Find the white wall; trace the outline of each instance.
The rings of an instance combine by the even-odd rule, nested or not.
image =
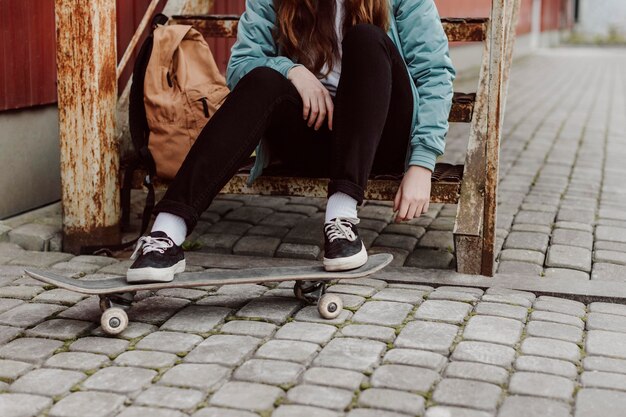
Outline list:
[[[597,35],[604,36],[608,35],[609,29],[612,27],[618,29],[622,35],[626,36],[626,0],[580,0],[579,21],[576,27],[577,32],[589,35]]]
[[[14,111],[0,112],[0,219],[8,217],[55,201],[60,198],[60,159],[58,121],[58,113],[56,105]]]

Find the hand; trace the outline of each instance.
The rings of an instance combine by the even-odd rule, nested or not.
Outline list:
[[[313,73],[303,66],[295,66],[289,70],[287,77],[294,85],[298,91],[302,99],[303,105],[303,118],[308,121],[308,127],[314,126],[316,131],[321,127],[327,115],[328,117],[328,127],[332,131],[333,109],[333,101],[328,91],[321,83]]]
[[[403,178],[394,200],[394,210],[396,212],[395,223],[416,218],[428,211],[430,197],[432,172],[428,169],[420,166],[410,166]]]

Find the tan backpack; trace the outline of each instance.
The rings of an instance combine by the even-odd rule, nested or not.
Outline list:
[[[223,102],[229,92],[224,77],[219,71],[207,44],[202,35],[190,26],[184,25],[160,26],[153,31],[153,49],[145,72],[144,87],[144,101],[146,118],[149,129],[148,147],[155,164],[157,176],[162,179],[173,179],[194,142],[208,121]]]
[[[129,127],[136,154],[134,158],[127,162],[121,194],[122,212],[122,226],[127,228],[130,221],[130,192],[135,170],[142,165],[149,173],[143,180],[148,192],[142,218],[141,235],[146,231],[155,201],[155,195],[152,180],[154,176],[167,180],[174,178],[194,142],[208,121],[223,102],[229,92],[224,77],[219,71],[207,44],[201,34],[190,26],[180,25],[166,25],[168,17],[159,13],[152,21],[153,31],[143,44],[135,62],[129,100]]]

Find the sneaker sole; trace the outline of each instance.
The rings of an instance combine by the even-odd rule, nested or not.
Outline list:
[[[184,259],[169,268],[155,268],[149,267],[137,269],[130,269],[127,271],[126,280],[129,283],[163,282],[172,282],[175,274],[185,272],[186,262]]]
[[[367,252],[363,244],[361,251],[354,255],[348,257],[342,258],[336,258],[332,259],[326,258],[323,259],[323,264],[326,271],[339,271],[355,269],[362,266],[367,262],[368,258]]]

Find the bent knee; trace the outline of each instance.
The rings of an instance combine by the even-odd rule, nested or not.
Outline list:
[[[289,82],[281,73],[269,67],[261,66],[253,69],[244,76],[240,80],[239,84],[253,83],[257,85],[271,86],[273,88]]]
[[[372,43],[382,39],[387,35],[383,29],[375,25],[367,23],[359,23],[349,28],[344,35],[342,42],[342,48],[347,48],[353,46],[371,45]]]

